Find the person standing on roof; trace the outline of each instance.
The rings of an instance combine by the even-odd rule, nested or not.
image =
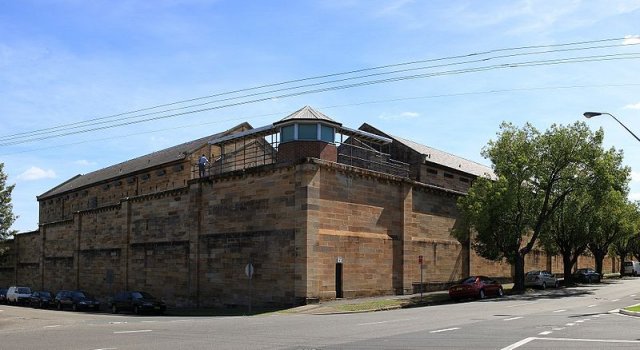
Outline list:
[[[198,160],[199,174],[200,175],[198,176],[203,177],[205,176],[205,167],[209,162],[204,153]]]

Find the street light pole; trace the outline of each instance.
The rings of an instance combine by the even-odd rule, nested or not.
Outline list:
[[[609,115],[631,134],[636,140],[640,142],[640,138],[637,136],[621,122],[613,115],[609,113],[605,112],[586,112],[583,114],[586,118],[590,118],[602,115]]]

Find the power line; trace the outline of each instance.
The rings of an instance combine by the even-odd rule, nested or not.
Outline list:
[[[202,97],[184,100],[102,117],[26,132],[8,135],[0,137],[0,141],[8,141],[21,138],[57,132],[61,129],[77,129],[98,124],[104,124],[156,114],[169,112],[211,104],[273,93],[352,80],[376,76],[455,65],[474,63],[485,61],[518,56],[581,50],[596,49],[626,46],[621,44],[584,47],[510,54],[468,61],[423,67],[418,67],[354,77],[284,88],[240,96],[226,98],[178,108],[127,117],[123,116],[175,105],[223,96],[272,87],[281,86],[294,83],[321,79],[389,68],[472,57],[481,56],[495,53],[545,48],[554,48],[601,43],[624,40],[624,38],[606,39],[546,45],[536,45],[497,49],[467,54],[434,59],[420,60],[386,65],[304,78],[225,92]]]
[[[108,129],[111,128],[176,117],[196,113],[226,108],[276,99],[286,98],[304,95],[352,88],[378,84],[423,78],[427,78],[439,76],[480,72],[498,69],[526,67],[533,66],[605,61],[627,59],[640,59],[640,53],[627,53],[625,54],[619,54],[592,56],[588,56],[568,58],[510,63],[440,72],[417,74],[412,75],[381,79],[315,89],[259,98],[247,101],[235,102],[217,106],[153,117],[140,120],[124,122],[110,125],[60,133],[56,134],[8,142],[0,143],[0,146],[6,146],[83,133]]]
[[[619,87],[640,86],[640,83],[631,83],[627,84],[608,84],[555,86],[502,89],[489,90],[485,91],[467,92],[420,96],[368,101],[353,103],[318,107],[322,109],[330,109],[371,104],[395,102],[411,100],[440,98],[461,96],[515,92],[547,90],[573,89],[580,88],[594,88]],[[70,143],[54,145],[49,145],[45,147],[1,154],[0,156],[19,154],[70,146],[101,141],[106,141],[116,139],[155,133],[195,127],[201,127],[204,125],[218,124],[224,122],[238,120],[247,120],[286,114],[292,111],[282,111],[254,116],[231,118],[209,122],[188,125],[184,125],[161,129],[116,136],[112,136],[98,139],[93,139]]]

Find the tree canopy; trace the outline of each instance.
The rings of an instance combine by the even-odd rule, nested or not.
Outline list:
[[[582,121],[568,126],[552,125],[544,134],[529,124],[519,128],[510,123],[501,124],[497,139],[491,140],[483,150],[483,156],[491,161],[497,179],[480,178],[475,181],[467,195],[460,198],[458,203],[463,218],[464,228],[453,233],[461,240],[470,239],[473,247],[481,256],[493,260],[505,259],[514,266],[514,290],[524,289],[524,258],[534,247],[551,217],[560,207],[567,197],[580,189],[592,186],[596,180],[595,162],[605,154],[602,147],[603,131],[592,132]]]
[[[8,176],[4,173],[4,164],[0,162],[0,240],[3,240],[14,234],[15,232],[11,230],[11,227],[14,222],[16,218],[12,211],[13,208],[11,202],[11,195],[15,185],[7,185],[6,181]]]

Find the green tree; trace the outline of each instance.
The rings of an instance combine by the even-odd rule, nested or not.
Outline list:
[[[467,194],[458,200],[466,229],[456,230],[454,234],[462,241],[470,238],[470,227],[475,233],[471,239],[473,247],[483,257],[494,260],[506,259],[514,268],[514,290],[524,290],[524,263],[526,255],[533,249],[549,218],[560,206],[566,197],[581,186],[588,186],[593,180],[592,163],[602,152],[603,131],[592,132],[582,121],[569,126],[553,125],[543,134],[529,124],[520,129],[507,122],[501,125],[497,140],[489,142],[483,150],[483,156],[491,161],[498,180],[477,179]]]
[[[4,172],[4,164],[0,162],[0,241],[4,240],[16,233],[10,228],[17,217],[12,213],[11,195],[15,185],[6,185],[7,176]]]

